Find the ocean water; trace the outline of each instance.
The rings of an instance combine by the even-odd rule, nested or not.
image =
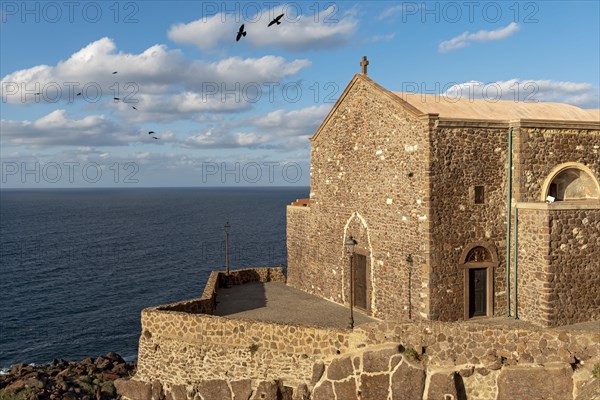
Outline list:
[[[309,188],[190,188],[120,189],[0,190],[0,369],[21,362],[42,364],[57,358],[79,359],[115,351],[128,359],[135,359],[140,331],[140,312],[143,308],[200,296],[207,278],[212,270],[224,268],[225,260],[223,224],[230,222],[230,268],[237,268],[286,264],[285,231],[286,227],[285,206],[296,199],[308,196]]]

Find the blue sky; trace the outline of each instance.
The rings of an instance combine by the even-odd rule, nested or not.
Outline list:
[[[457,93],[468,86],[477,88],[470,93],[480,97],[479,89],[491,85],[500,88],[503,99],[513,100],[518,92],[521,99],[565,102],[584,108],[599,108],[600,64],[600,10],[598,1],[492,2],[268,2],[152,1],[38,2],[2,1],[0,29],[1,127],[2,187],[105,187],[273,185],[309,185],[309,139],[354,74],[360,71],[359,61],[363,55],[369,56],[369,76],[389,90]],[[236,31],[243,22],[248,35],[235,42]],[[267,27],[269,20],[283,12],[282,24]]]

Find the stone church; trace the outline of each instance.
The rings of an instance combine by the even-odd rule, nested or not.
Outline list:
[[[585,110],[571,105],[555,103],[475,100],[395,92],[385,89],[367,76],[365,65],[362,73],[355,75],[311,139],[310,199],[300,199],[287,207],[288,285],[347,306],[381,319],[453,321],[498,316],[510,316],[548,327],[600,319],[600,110]],[[357,245],[345,245],[351,236]]]

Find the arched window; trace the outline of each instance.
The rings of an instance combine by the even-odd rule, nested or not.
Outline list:
[[[543,196],[543,200],[546,200],[547,196],[552,196],[555,201],[587,200],[592,199],[600,199],[600,187],[591,170],[583,165],[574,163],[568,163],[554,169],[554,170],[546,180],[544,187]]]
[[[474,262],[492,262],[492,257],[489,251],[484,247],[478,246],[470,250],[465,259],[465,263]]]

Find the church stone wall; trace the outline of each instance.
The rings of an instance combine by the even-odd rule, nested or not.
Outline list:
[[[358,241],[357,252],[367,257],[368,281],[371,295],[369,304],[370,314],[380,318],[427,318],[429,305],[428,286],[428,204],[429,200],[427,167],[429,160],[427,124],[407,111],[394,96],[389,96],[377,89],[375,84],[364,78],[357,78],[339,103],[336,110],[313,141],[311,148],[311,202],[307,217],[294,207],[288,207],[288,241],[290,285],[321,297],[346,305],[349,297],[349,261],[344,248],[344,240],[351,234]],[[305,255],[295,258],[300,253]]]
[[[515,170],[514,199],[521,202],[537,202],[541,201],[543,183],[553,169],[559,165],[570,162],[580,163],[590,168],[596,179],[600,180],[600,129],[578,129],[556,122],[552,128],[546,127],[525,127],[515,128],[514,133]]]
[[[432,265],[431,318],[447,321],[464,319],[464,271],[460,266],[460,258],[465,247],[475,242],[486,242],[496,249],[499,264],[494,270],[494,314],[503,314],[506,306],[505,264],[506,240],[506,221],[508,130],[505,126],[482,123],[456,126],[452,123],[440,120],[439,125],[431,134],[432,157],[431,162],[431,191]],[[475,204],[475,186],[484,186],[484,204]]]
[[[550,270],[556,275],[552,296],[553,306],[552,325],[561,325],[593,320],[600,320],[600,206],[595,209],[549,210],[550,240]]]
[[[554,203],[553,205],[536,205],[520,204],[519,209],[518,234],[518,289],[517,300],[520,318],[546,326],[556,326],[600,319],[600,207],[592,205],[579,205]]]

